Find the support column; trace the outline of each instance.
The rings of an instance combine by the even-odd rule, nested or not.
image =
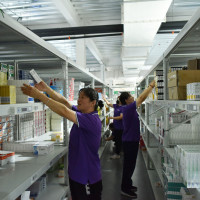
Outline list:
[[[66,61],[62,63],[63,80],[63,93],[64,97],[68,99],[69,94],[68,87],[68,61],[67,63]],[[63,118],[63,142],[65,146],[68,146],[69,132],[69,121],[65,118]],[[65,185],[69,185],[68,180],[67,172],[68,160],[68,156],[64,156],[64,168],[65,174],[64,181]]]
[[[91,85],[91,86],[94,90],[95,86],[95,80],[96,79],[92,78]]]
[[[76,40],[76,62],[77,66],[82,68],[86,68],[86,52],[85,39],[80,39]]]
[[[167,76],[169,64],[169,59],[165,58],[163,60],[163,71],[164,85],[164,100],[167,100],[168,99],[168,95],[167,82]]]

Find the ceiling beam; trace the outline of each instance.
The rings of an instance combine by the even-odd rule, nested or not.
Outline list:
[[[80,19],[75,10],[70,0],[53,0],[53,1],[58,9],[60,11],[71,26],[82,26],[84,22],[80,20]],[[88,47],[97,60],[102,64],[103,63],[103,59],[101,54],[98,49],[95,43],[92,39],[87,39],[86,42],[87,47]]]

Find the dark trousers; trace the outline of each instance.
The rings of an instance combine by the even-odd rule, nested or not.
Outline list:
[[[102,180],[99,181],[93,184],[88,184],[87,186],[83,184],[76,182],[69,178],[70,189],[71,193],[72,200],[101,200],[102,186]],[[86,194],[89,192],[91,194]]]
[[[114,133],[115,149],[115,153],[119,155],[121,151],[122,143],[122,136],[123,130],[115,130]]]
[[[121,189],[126,192],[130,190],[132,185],[132,180],[131,178],[133,174],[136,165],[137,153],[138,155],[139,142],[123,142],[124,159],[123,162],[123,171],[122,178]]]

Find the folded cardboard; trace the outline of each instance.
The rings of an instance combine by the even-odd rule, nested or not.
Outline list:
[[[185,86],[182,86],[178,87],[172,87],[168,88],[169,98],[171,100],[186,100],[186,88]]]
[[[187,67],[188,65],[188,70],[200,70],[200,59],[196,59],[192,60],[188,60],[188,64]]]
[[[200,70],[180,70],[176,71],[168,73],[168,87],[174,87],[185,86],[189,83],[198,82],[200,82]]]

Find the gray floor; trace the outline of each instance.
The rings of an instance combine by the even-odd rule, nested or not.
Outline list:
[[[120,194],[120,188],[122,172],[122,164],[123,158],[117,159],[114,160],[110,159],[111,153],[112,155],[111,148],[111,143],[106,146],[106,147],[101,158],[102,176],[103,183],[103,187],[102,200],[128,200],[132,199],[130,198],[125,197]],[[134,174],[132,178],[134,185],[138,187],[138,191],[137,192],[138,197],[137,200],[155,200],[153,192],[151,186],[150,182],[145,165],[141,152],[139,152],[137,160],[136,168]]]

